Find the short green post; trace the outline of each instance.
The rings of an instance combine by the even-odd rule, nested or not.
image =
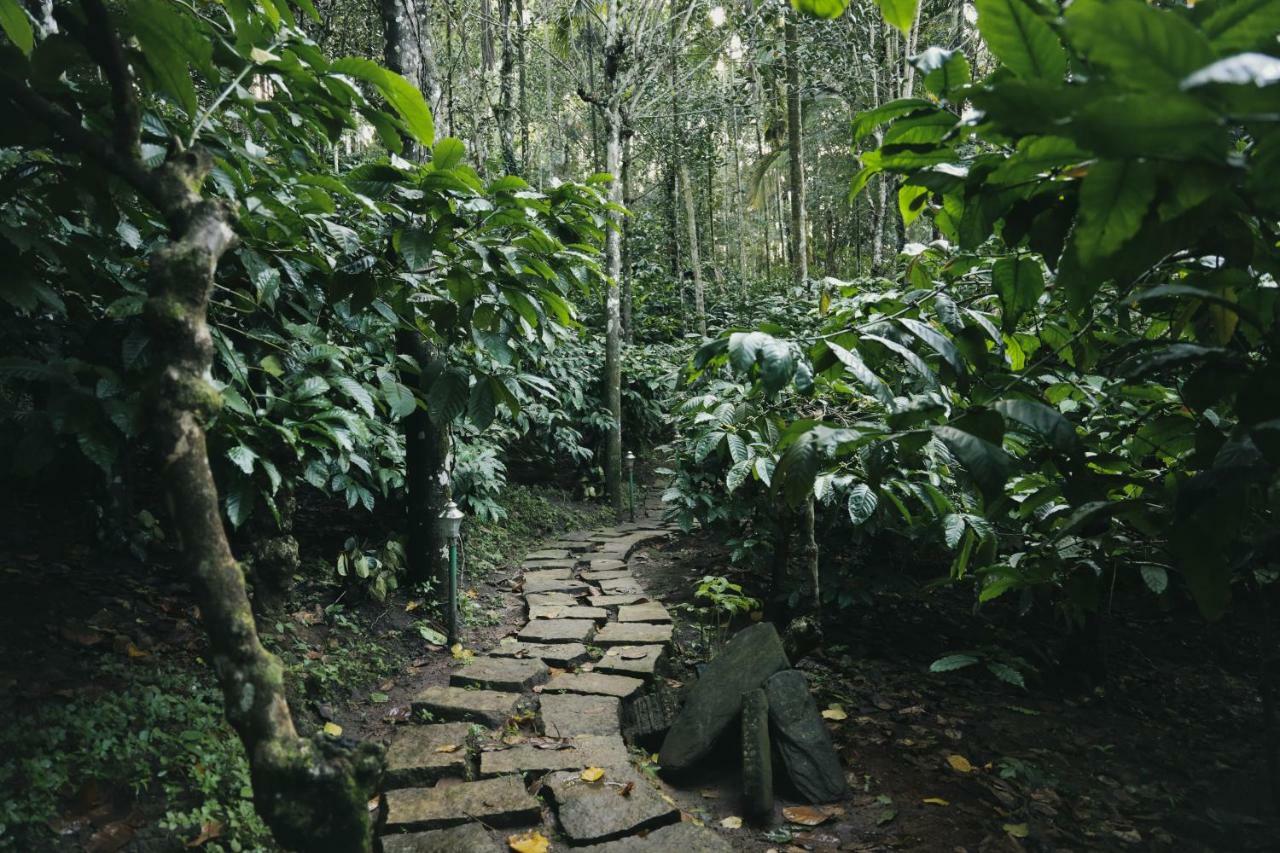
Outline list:
[[[458,620],[459,616],[458,599],[458,546],[463,515],[454,501],[450,500],[440,518],[440,533],[448,540],[449,560],[449,570],[447,586],[447,640],[450,647],[458,642]]]
[[[634,523],[636,519],[634,468],[636,458],[633,452],[628,451],[625,458],[625,463],[628,474],[628,481],[630,512],[630,520]]]

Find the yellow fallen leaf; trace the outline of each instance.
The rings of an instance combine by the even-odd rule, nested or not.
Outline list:
[[[452,753],[457,751],[460,747],[458,744],[446,744],[436,747],[434,750],[435,753]]]
[[[949,801],[939,797],[931,797],[923,799],[922,803],[941,806],[949,806]]]
[[[405,605],[405,612],[412,612],[417,609],[421,606],[421,602],[416,600],[410,600]]]
[[[821,712],[821,716],[825,719],[835,721],[841,721],[847,719],[847,714],[839,704],[830,704],[827,709]]]
[[[584,781],[591,782],[596,782],[604,777],[605,772],[602,768],[596,767],[591,767],[584,769],[581,773],[581,777]]]
[[[1002,828],[1009,836],[1016,838],[1026,838],[1029,834],[1029,829],[1028,824],[1024,823],[1018,824],[1004,824]]]
[[[507,838],[509,849],[515,853],[547,853],[550,846],[549,839],[535,830],[531,830],[522,834],[514,834]]]
[[[968,759],[961,755],[953,754],[947,757],[948,764],[956,771],[962,773],[971,773],[975,769]]]
[[[474,653],[464,648],[461,643],[455,643],[450,650],[453,658],[464,661],[469,660],[474,657]]]
[[[323,727],[324,734],[334,737],[340,737],[343,732],[343,728],[338,724],[331,722],[326,722]]]
[[[725,818],[720,821],[720,825],[724,828],[729,829],[738,829],[742,827],[743,821],[741,817],[737,816],[731,816]]]
[[[126,647],[126,654],[131,659],[143,658],[149,656],[149,653],[141,649],[132,642],[129,642]]]

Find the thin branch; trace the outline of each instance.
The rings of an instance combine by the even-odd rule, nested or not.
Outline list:
[[[113,144],[119,156],[136,161],[140,159],[141,119],[132,70],[128,63],[115,29],[111,23],[109,14],[102,0],[82,0],[81,4],[87,18],[88,30],[79,34],[96,63],[101,67],[110,85],[114,119]]]

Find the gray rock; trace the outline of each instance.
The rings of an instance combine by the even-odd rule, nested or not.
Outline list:
[[[538,606],[558,605],[563,606],[575,606],[578,602],[578,597],[569,593],[557,592],[547,592],[545,593],[532,593],[525,596],[526,603],[531,607]]]
[[[385,795],[386,811],[386,826],[389,831],[402,831],[436,829],[477,821],[493,826],[514,826],[537,822],[541,816],[541,803],[528,793],[521,778],[514,775],[452,785],[427,788],[407,788],[388,791]]]
[[[615,697],[594,695],[548,694],[540,699],[540,713],[543,732],[549,737],[564,738],[582,735],[605,735],[616,734],[620,731],[621,719],[621,701]]]
[[[845,775],[825,724],[811,695],[804,675],[796,670],[784,670],[773,675],[765,682],[770,720],[784,765],[790,779],[800,794],[811,803],[825,803],[840,799],[847,794]]]
[[[522,570],[527,573],[532,571],[547,570],[571,570],[575,568],[577,564],[577,558],[570,557],[565,559],[526,560],[521,566]]]
[[[474,658],[467,664],[453,671],[450,677],[450,684],[457,687],[473,686],[496,691],[523,691],[545,682],[550,674],[547,666],[542,660],[505,657],[478,656]]]
[[[588,619],[596,621],[606,621],[609,614],[603,608],[572,605],[531,605],[529,607],[529,619]]]
[[[563,580],[569,580],[572,576],[572,568],[551,568],[523,572],[526,584],[530,581]]]
[[[644,683],[642,679],[621,675],[604,674],[595,672],[559,673],[544,686],[543,694],[560,692],[582,694],[613,696],[624,700],[635,694],[644,687]]]
[[[606,735],[578,735],[561,743],[522,743],[507,748],[480,752],[480,776],[485,777],[516,773],[524,775],[541,775],[551,771],[580,770],[589,767],[615,768],[629,766],[629,757],[626,745],[619,734]]]
[[[567,559],[570,555],[568,550],[564,549],[542,549],[525,554],[525,560],[529,561]]]
[[[424,689],[412,701],[413,711],[426,711],[444,721],[476,722],[491,727],[503,726],[507,719],[515,713],[522,694],[455,687],[432,686]]]
[[[588,601],[591,606],[600,607],[613,607],[639,603],[648,599],[644,594],[625,594],[623,595],[593,595],[588,597]]]
[[[381,842],[383,853],[492,853],[506,849],[492,838],[485,829],[476,823],[467,823],[450,828],[417,833],[396,834],[383,836]]]
[[[595,571],[603,571],[626,570],[628,566],[625,561],[612,558],[592,558],[589,560],[590,570]]]
[[[763,818],[773,813],[773,792],[768,700],[764,690],[758,688],[744,693],[742,708],[742,775],[744,810],[750,817]]]
[[[655,623],[672,623],[672,617],[665,607],[661,603],[652,601],[640,604],[620,606],[618,614],[618,621],[624,623],[632,622]]]
[[[539,659],[551,666],[562,668],[568,668],[586,661],[589,657],[586,647],[580,643],[530,643],[517,640],[513,637],[507,637],[487,652],[489,656],[510,657],[528,659]]]
[[[447,723],[427,725],[408,725],[399,727],[387,752],[384,782],[387,787],[424,786],[433,784],[445,777],[464,778],[468,777],[467,742],[471,726],[467,723]],[[440,747],[458,747],[453,752],[440,752]]]
[[[642,678],[653,676],[664,651],[664,645],[647,645],[625,646],[609,646],[603,656],[593,664],[595,672],[629,675]]]
[[[523,592],[527,594],[536,593],[558,592],[579,595],[587,594],[590,589],[586,583],[575,579],[567,579],[563,580],[547,579],[539,580],[524,580]]]
[[[659,763],[664,769],[677,772],[692,767],[711,750],[715,740],[740,711],[743,693],[761,686],[768,677],[789,666],[773,624],[762,622],[746,628],[736,634],[707,666],[691,689],[686,703],[665,738],[660,753]]]
[[[692,823],[682,822],[662,827],[649,832],[595,845],[577,848],[584,853],[675,853],[732,853],[732,846],[714,831],[704,826],[696,826]]]
[[[585,782],[577,772],[556,772],[547,777],[545,784],[555,802],[558,820],[563,831],[573,845],[593,844],[678,822],[681,816],[678,808],[664,800],[649,782],[634,771],[629,769],[607,769],[604,778],[596,782]],[[632,786],[624,797],[621,792],[628,783]]]
[[[517,635],[518,639],[526,642],[547,643],[577,642],[584,643],[591,639],[596,629],[596,623],[591,620],[567,619],[540,619],[529,622]]]
[[[597,646],[659,644],[670,643],[673,629],[672,625],[660,625],[645,623],[624,623],[610,622],[597,633],[593,641]]]
[[[580,573],[581,578],[588,581],[597,581],[623,579],[630,579],[634,580],[634,576],[626,569],[595,570],[593,569]]]
[[[643,589],[632,577],[619,577],[598,581],[601,590],[607,594],[616,595],[628,594],[633,595],[641,595],[645,593]]]

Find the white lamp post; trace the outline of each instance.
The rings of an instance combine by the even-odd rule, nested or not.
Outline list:
[[[458,642],[458,593],[457,589],[458,545],[464,515],[455,502],[450,500],[438,520],[438,529],[441,536],[447,540],[449,549],[448,604],[447,624],[448,630],[448,642],[450,646]]]

